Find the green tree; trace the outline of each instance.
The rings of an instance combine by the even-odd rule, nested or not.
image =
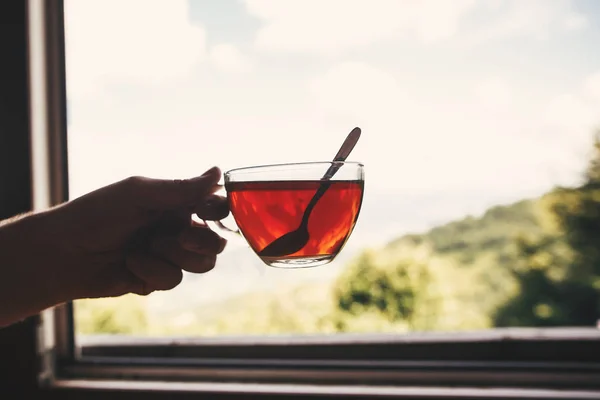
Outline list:
[[[148,322],[143,298],[135,295],[128,295],[115,298],[91,299],[78,300],[74,303],[76,327],[77,333],[82,334],[134,334],[139,335],[147,333],[148,327]]]
[[[571,311],[578,308],[573,302],[574,298],[568,295],[573,291],[573,284],[566,279],[566,273],[570,264],[570,259],[557,250],[565,245],[565,241],[551,235],[537,238],[521,237],[515,240],[516,255],[511,271],[517,283],[516,294],[497,309],[494,316],[495,326],[528,326],[543,327],[573,325],[573,320],[579,320]]]
[[[499,308],[494,317],[496,326],[594,326],[600,317],[600,141],[597,135],[593,148],[594,152],[586,171],[584,184],[576,188],[559,188],[544,196],[539,203],[543,210],[540,215],[546,227],[545,234],[533,239],[519,238],[515,244],[517,249],[512,272],[518,283],[518,293]]]
[[[385,253],[376,254],[371,251],[365,251],[345,271],[338,279],[334,291],[334,296],[337,307],[341,314],[351,318],[374,313],[389,322],[403,322],[411,329],[422,329],[426,327],[422,319],[418,318],[418,311],[431,315],[435,315],[435,303],[429,295],[429,287],[433,278],[426,261],[416,259],[387,257]],[[346,330],[347,321],[341,317],[338,321],[338,329]]]

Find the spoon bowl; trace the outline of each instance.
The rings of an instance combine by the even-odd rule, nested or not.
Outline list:
[[[325,193],[330,186],[330,179],[334,176],[353,149],[360,138],[361,132],[360,128],[356,127],[349,133],[335,157],[332,164],[321,179],[322,182],[307,206],[305,210],[300,224],[297,229],[285,234],[274,241],[261,250],[258,256],[269,257],[280,257],[293,254],[302,249],[309,242],[308,222],[312,211],[317,203]]]

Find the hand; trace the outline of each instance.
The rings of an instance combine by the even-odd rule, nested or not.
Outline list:
[[[214,194],[219,188],[220,170],[215,167],[199,177],[187,180],[161,180],[139,177],[129,178],[98,190],[45,212],[30,215],[0,227],[0,254],[4,248],[8,257],[0,258],[0,289],[0,304],[8,300],[20,308],[19,300],[29,304],[28,313],[62,302],[80,298],[112,297],[130,293],[146,295],[156,290],[168,290],[178,285],[182,279],[182,270],[198,273],[207,272],[214,267],[217,255],[225,249],[226,241],[203,224],[192,221],[191,217],[194,212],[203,220],[217,220],[225,218],[229,212],[226,199]],[[28,299],[23,299],[23,293],[27,293]]]

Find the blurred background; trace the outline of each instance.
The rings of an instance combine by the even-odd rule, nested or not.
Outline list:
[[[174,179],[198,175],[215,164],[223,169],[276,162],[329,161],[350,129],[359,125],[364,133],[351,158],[366,165],[365,198],[357,226],[343,252],[332,264],[312,269],[289,271],[265,267],[245,243],[231,242],[212,271],[203,275],[186,274],[183,283],[173,291],[75,302],[75,320],[77,335],[108,334],[160,336],[279,335],[481,330],[502,327],[595,326],[600,318],[600,149],[595,138],[600,122],[600,2],[589,0],[420,0],[65,0],[70,198],[134,174]]]

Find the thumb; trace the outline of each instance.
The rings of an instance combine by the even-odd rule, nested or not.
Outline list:
[[[213,193],[219,189],[218,183],[221,177],[221,170],[217,167],[213,167],[200,176],[195,178],[180,180],[167,180],[147,178],[136,178],[132,185],[132,194],[138,201],[139,206],[148,209],[162,209],[166,210],[184,207],[193,206],[203,201],[206,196]]]

